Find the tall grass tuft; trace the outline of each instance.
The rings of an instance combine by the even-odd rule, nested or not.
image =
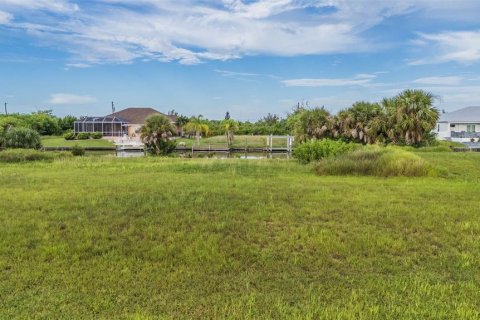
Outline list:
[[[442,171],[429,165],[425,160],[414,154],[405,150],[394,147],[384,147],[373,146],[360,149],[332,158],[328,158],[321,161],[315,167],[316,173],[320,175],[352,175],[379,176],[383,177],[400,176],[414,177],[423,176],[437,176],[445,174]]]
[[[66,152],[46,152],[37,150],[29,149],[9,149],[0,152],[0,163],[4,162],[5,163],[14,163],[32,161],[52,161],[56,159],[61,159],[71,157],[71,154]]]

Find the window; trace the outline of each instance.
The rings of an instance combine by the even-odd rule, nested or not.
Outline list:
[[[467,124],[467,131],[468,133],[472,133],[476,132],[476,126],[473,124]]]
[[[452,128],[455,128],[455,124],[450,124],[451,129]]]

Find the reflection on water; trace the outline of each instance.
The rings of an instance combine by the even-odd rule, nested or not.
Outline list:
[[[121,151],[117,151],[116,154],[117,157],[125,158],[136,157],[141,157],[145,156],[144,152],[142,151],[129,151],[123,150]]]
[[[202,158],[225,159],[231,158],[234,159],[288,159],[292,156],[287,153],[266,153],[257,152],[259,153],[249,152],[250,153],[240,152],[193,152],[193,156],[191,152],[178,152],[177,155],[183,158]],[[139,157],[145,156],[144,151],[87,151],[86,154],[88,156],[114,156],[122,158]]]
[[[242,152],[197,152],[193,153],[193,157],[191,152],[186,153],[178,153],[182,157],[204,158],[225,159],[231,158],[236,159],[289,159],[291,156],[291,154],[285,153],[271,153],[267,152],[263,153],[259,152],[255,153],[256,152],[246,152],[248,153]]]

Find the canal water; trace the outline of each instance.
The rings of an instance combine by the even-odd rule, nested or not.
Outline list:
[[[203,158],[226,159],[230,158],[237,159],[288,159],[292,156],[287,153],[266,153],[257,152],[259,153],[251,152],[246,153],[244,152],[193,152],[193,156],[191,152],[177,152],[177,155],[182,158]],[[114,156],[122,158],[141,157],[145,156],[144,151],[88,151],[86,153],[87,156]]]

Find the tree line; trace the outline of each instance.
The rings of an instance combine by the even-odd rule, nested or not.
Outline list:
[[[231,118],[227,112],[224,120],[208,120],[201,116],[187,117],[177,115],[177,124],[181,127],[182,135],[187,135],[198,140],[203,136],[215,136],[225,134],[228,145],[233,144],[234,134],[244,134],[260,135],[271,134],[280,135],[293,134],[300,143],[315,139],[327,138],[365,144],[372,144],[376,143],[413,145],[418,146],[435,140],[435,136],[431,133],[439,118],[439,112],[433,105],[434,97],[431,93],[421,90],[405,90],[394,97],[386,98],[379,102],[370,102],[360,101],[355,103],[350,107],[341,110],[336,114],[332,114],[323,107],[310,107],[298,104],[284,119],[271,113],[254,123],[237,121]],[[174,128],[169,126],[169,121],[157,116],[148,120],[142,131],[142,138],[153,146],[158,138],[167,142],[173,134]],[[164,130],[159,131],[154,128]]]
[[[431,93],[421,90],[406,90],[393,97],[385,98],[379,102],[368,102],[362,101],[356,102],[350,107],[340,110],[337,114],[333,114],[323,107],[310,108],[308,105],[298,104],[284,119],[274,114],[269,114],[256,122],[242,122],[231,119],[229,113],[225,120],[208,120],[200,116],[188,118],[184,117],[182,121],[184,133],[195,137],[226,134],[229,141],[233,139],[233,133],[243,135],[264,135],[268,134],[281,135],[291,134],[296,136],[297,141],[303,142],[312,139],[332,138],[366,144],[383,143],[418,145],[435,137],[430,133],[435,127],[439,117],[439,112],[433,105],[434,97]]]

